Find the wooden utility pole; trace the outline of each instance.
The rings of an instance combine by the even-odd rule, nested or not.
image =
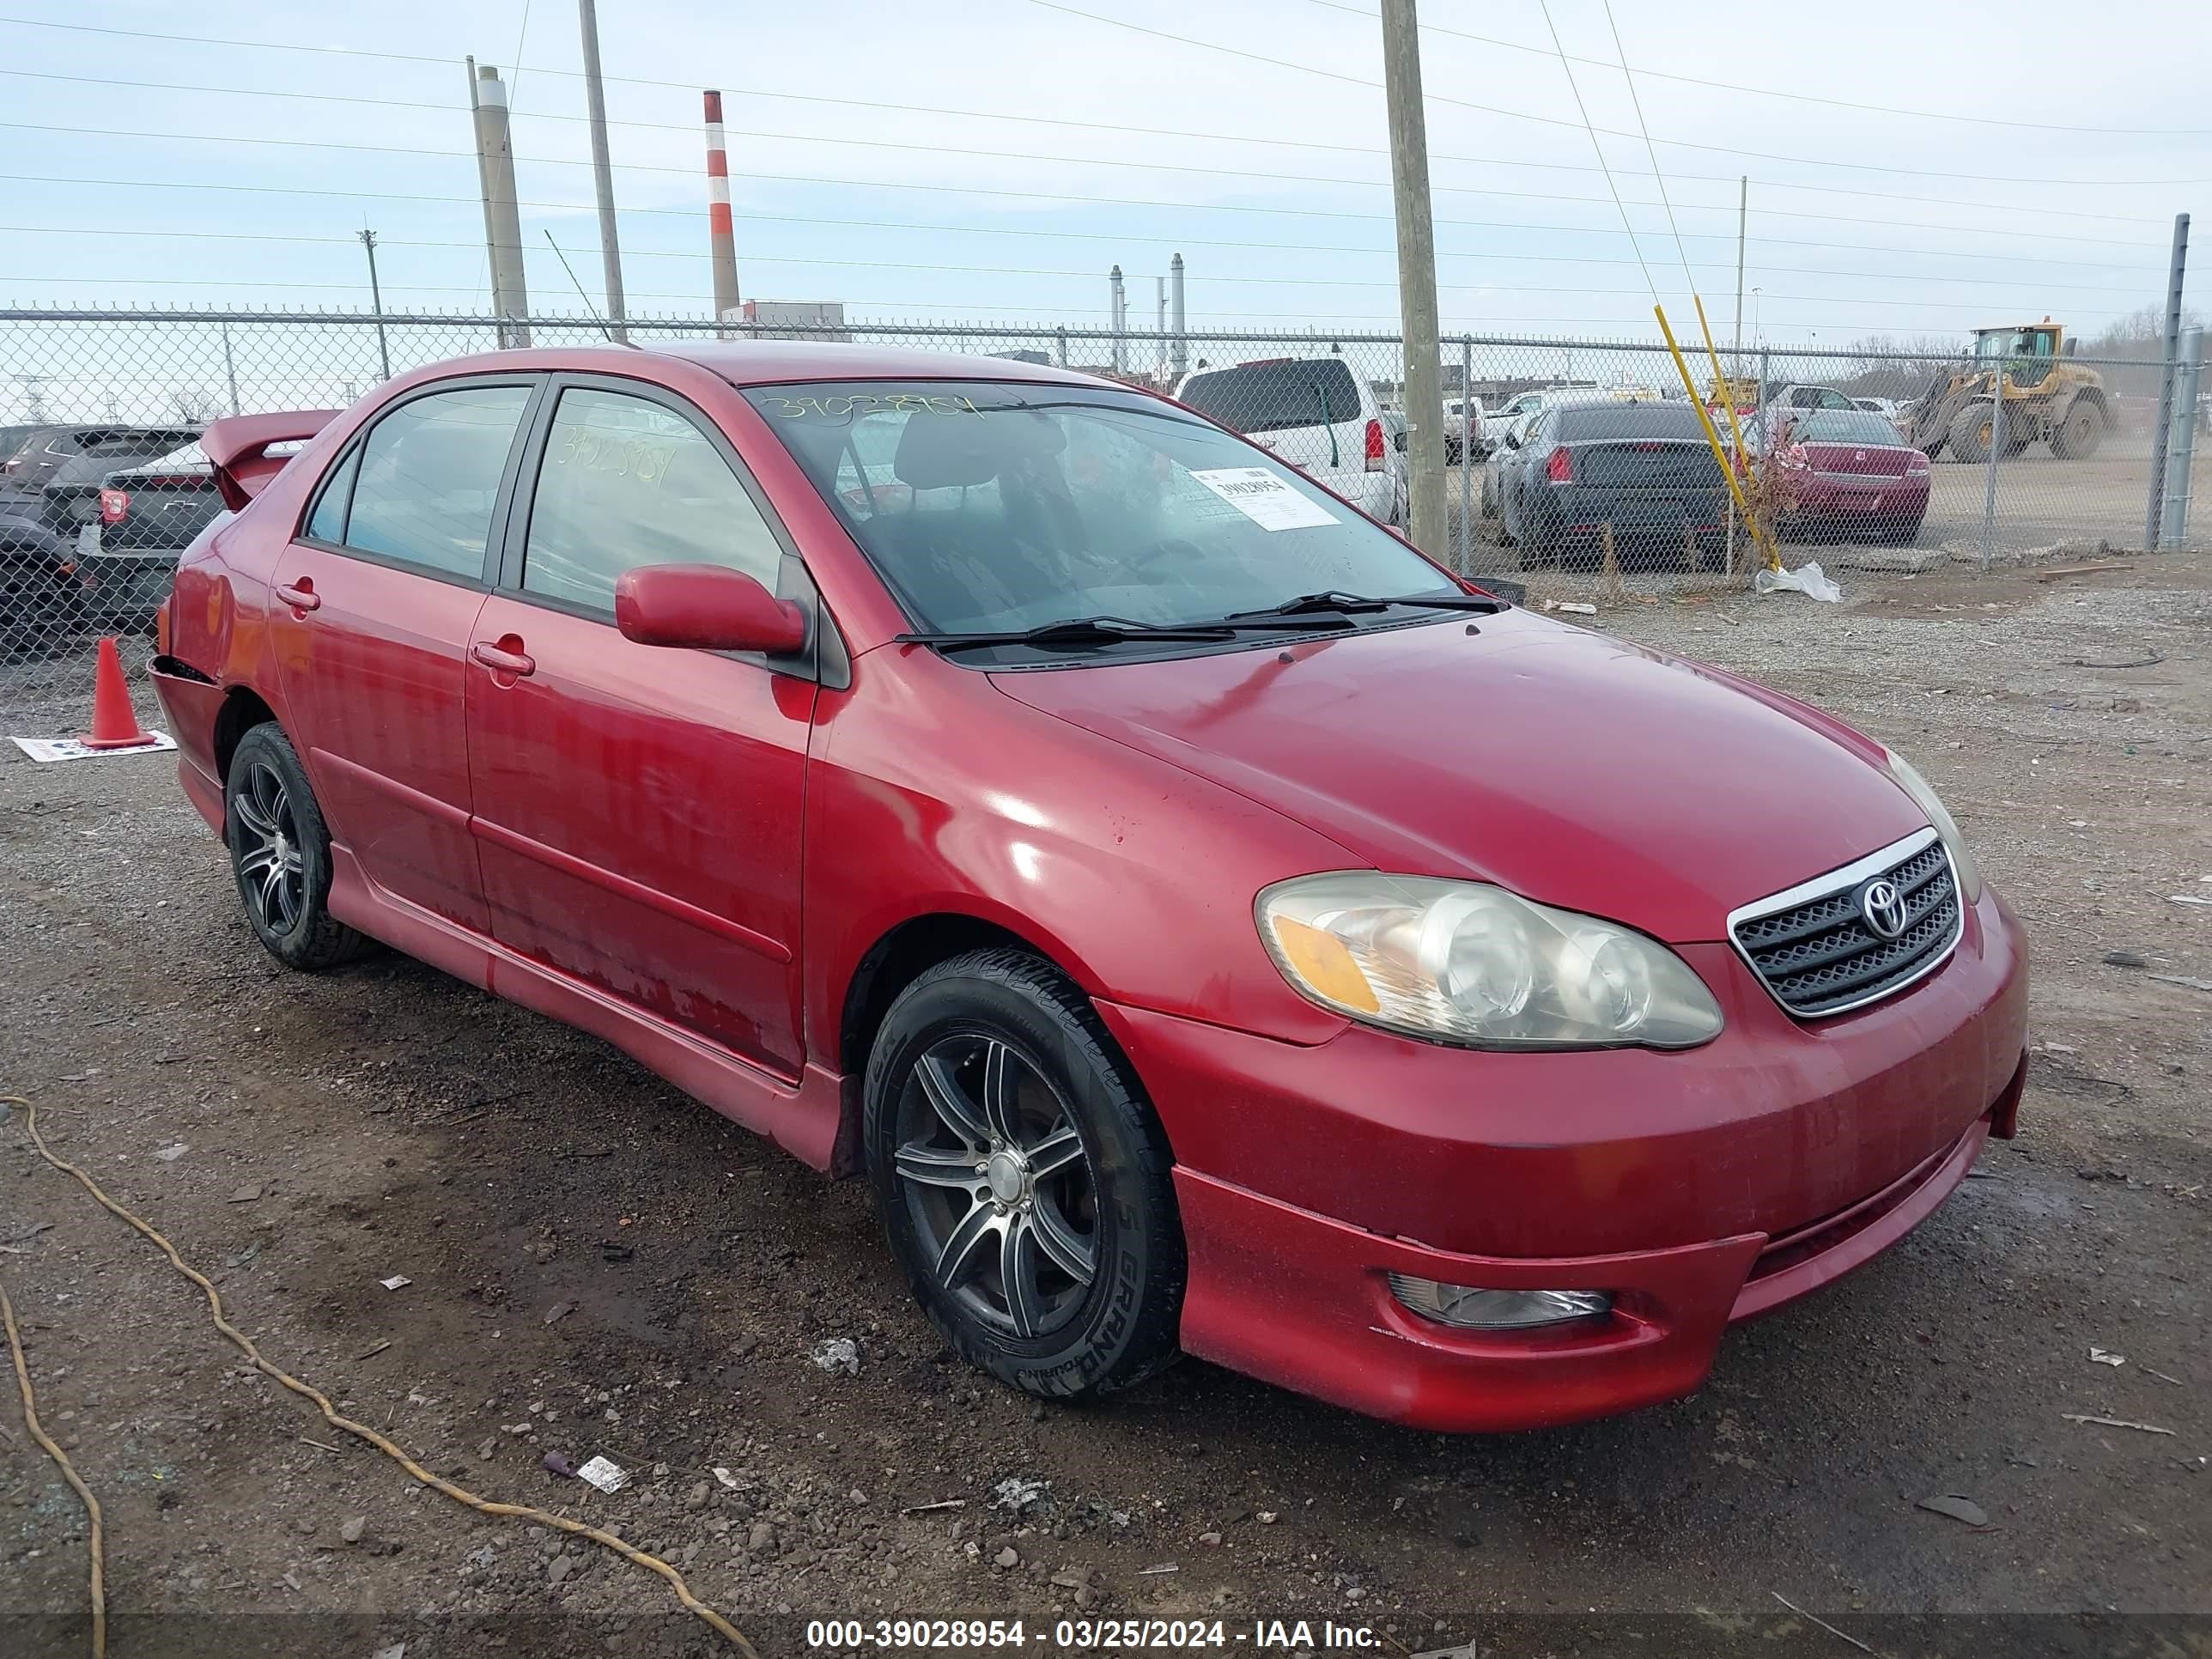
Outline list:
[[[1382,0],[1386,102],[1390,134],[1402,343],[1405,410],[1411,473],[1411,538],[1425,554],[1449,563],[1436,265],[1415,0]]]

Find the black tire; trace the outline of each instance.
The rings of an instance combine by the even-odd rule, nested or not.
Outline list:
[[[331,917],[327,903],[332,873],[328,832],[306,774],[291,744],[277,725],[266,721],[248,730],[233,754],[225,784],[225,841],[230,853],[234,878],[247,921],[266,951],[293,969],[316,972],[349,961],[370,947],[372,940]]]
[[[1966,409],[1956,417],[1948,434],[1949,446],[1955,459],[1966,465],[1980,465],[1988,459],[1992,441],[1994,423],[1991,413],[1986,407],[1976,406]]]
[[[2090,459],[2099,451],[2106,428],[2102,410],[2096,404],[2077,401],[2052,435],[2051,448],[2057,459],[2070,460]]]
[[[929,1319],[957,1352],[1009,1385],[1042,1398],[1091,1399],[1136,1384],[1176,1360],[1186,1258],[1164,1133],[1087,1000],[1048,963],[1019,950],[997,949],[962,955],[923,972],[893,1002],[875,1039],[865,1078],[863,1137],[872,1186],[891,1249]],[[1025,1159],[1039,1154],[1033,1180]]]

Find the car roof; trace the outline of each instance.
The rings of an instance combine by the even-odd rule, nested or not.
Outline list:
[[[411,390],[441,379],[503,372],[635,374],[645,360],[692,365],[738,387],[820,380],[970,380],[1143,390],[1102,377],[985,355],[858,343],[770,340],[726,341],[702,338],[642,342],[632,346],[535,347],[472,355],[422,365],[391,383]]]
[[[768,340],[700,340],[651,343],[640,348],[647,352],[693,363],[738,386],[820,380],[867,379],[966,379],[1096,386],[1121,384],[1060,368],[989,356],[866,343]],[[603,366],[607,359],[634,355],[620,348],[586,348],[575,354],[592,359],[592,367]]]

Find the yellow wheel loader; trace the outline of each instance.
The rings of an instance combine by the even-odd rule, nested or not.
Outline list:
[[[2114,411],[2098,372],[2071,361],[2078,342],[2066,338],[2063,328],[2046,317],[2041,323],[1977,330],[1972,357],[1963,364],[1941,372],[1912,408],[1908,440],[1933,459],[1948,448],[1956,459],[1972,465],[1987,461],[2000,428],[1991,398],[1992,377],[2002,377],[2003,453],[2009,458],[2040,441],[2060,459],[2085,459],[2094,455],[2113,424]]]

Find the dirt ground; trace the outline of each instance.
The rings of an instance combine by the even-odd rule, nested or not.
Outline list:
[[[1054,1651],[1059,1618],[1220,1619],[1224,1650],[1321,1650],[1331,1620],[1389,1654],[1468,1643],[1496,1655],[2199,1653],[2212,1651],[2212,1346],[2205,1317],[2212,1202],[2211,990],[2212,900],[2212,561],[2172,555],[2098,576],[1846,576],[1846,604],[1680,592],[1608,607],[1595,625],[1750,672],[1828,706],[1914,757],[1946,797],[2032,935],[2035,1048],[2019,1141],[1994,1146],[1948,1206],[1892,1253],[1826,1292],[1728,1337],[1709,1385],[1681,1403],[1571,1429],[1486,1439],[1415,1435],[1188,1363],[1103,1409],[1040,1407],[954,1363],[904,1295],[860,1185],[827,1183],[587,1039],[390,954],[320,978],[281,972],[242,925],[219,851],[156,757],[0,769],[0,1089],[34,1097],[48,1139],[176,1241],[273,1358],[474,1492],[587,1517],[664,1556],[769,1656],[807,1651],[810,1620],[915,1617],[1023,1619],[1025,1645]],[[45,1416],[104,1502],[113,1650],[125,1654],[708,1653],[724,1650],[659,1579],[600,1550],[451,1504],[240,1364],[189,1284],[32,1152],[20,1108],[0,1123],[0,1275],[17,1303]],[[83,1651],[83,1517],[6,1399],[0,1426],[0,1651]],[[541,1468],[545,1453],[610,1456],[637,1478],[612,1497]],[[835,1337],[858,1344],[858,1374],[828,1374],[810,1355]],[[1979,1525],[1916,1505],[1949,1493],[1978,1506]]]

